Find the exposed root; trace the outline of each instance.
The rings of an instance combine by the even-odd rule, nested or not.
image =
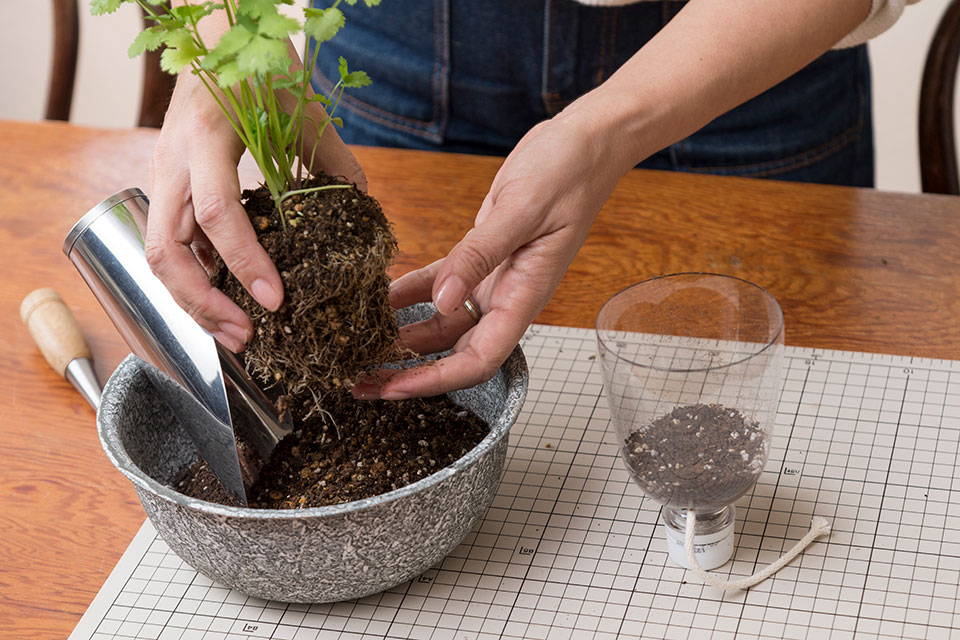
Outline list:
[[[398,328],[388,299],[389,279],[385,270],[393,262],[397,247],[393,231],[376,200],[355,189],[336,189],[296,195],[284,202],[288,228],[282,229],[266,189],[245,193],[247,209],[260,240],[280,272],[285,291],[284,304],[274,313],[257,304],[218,258],[213,281],[251,317],[256,331],[244,354],[248,370],[268,387],[280,386],[278,406],[284,406],[297,421],[321,411],[326,393],[350,388],[364,371],[401,356],[397,346]],[[335,179],[322,175],[312,180],[310,186],[338,183]]]

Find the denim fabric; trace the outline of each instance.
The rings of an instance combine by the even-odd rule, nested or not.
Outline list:
[[[511,0],[479,2],[467,0],[389,0],[374,8],[342,6],[348,23],[335,39],[323,44],[313,79],[316,89],[328,92],[336,75],[337,57],[344,56],[351,67],[369,72],[374,85],[346,93],[337,112],[344,120],[343,137],[349,143],[473,153],[506,155],[531,126],[558,113],[566,105],[604,81],[679,11],[684,2],[642,2],[621,7],[587,7],[568,0]],[[647,159],[639,167],[872,187],[874,170],[870,93],[870,71],[865,45],[851,49],[831,51],[774,88],[718,118],[694,134]]]

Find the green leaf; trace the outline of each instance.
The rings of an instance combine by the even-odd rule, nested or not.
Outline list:
[[[166,34],[165,41],[167,47],[161,55],[161,67],[166,71],[172,74],[176,74],[196,60],[201,53],[200,49],[196,46],[188,32],[181,31]]]
[[[343,122],[341,118],[339,117],[335,117],[330,120],[337,126],[338,126],[342,128],[343,126]]]
[[[331,100],[322,94],[314,94],[307,99],[308,102],[318,102],[322,104],[327,107],[331,106],[332,104]]]
[[[168,73],[176,75],[185,67],[189,65],[196,59],[197,55],[192,55],[189,51],[167,48],[161,53],[161,68]]]
[[[303,80],[293,79],[283,76],[274,76],[273,81],[273,90],[275,94],[284,90],[299,101],[304,92],[309,85],[309,80],[305,83]],[[305,98],[305,101],[309,101],[309,98]]]
[[[276,5],[281,3],[286,4],[290,4],[293,0],[239,0],[237,10],[239,14],[246,15],[258,19],[264,15],[271,15],[277,13]]]
[[[318,43],[327,41],[334,37],[345,22],[344,14],[338,8],[331,8],[324,10],[308,9],[304,14],[308,16],[304,26],[304,31],[307,36],[314,39]]]
[[[302,87],[298,81],[287,78],[275,78],[272,83],[272,86],[275,91],[288,90],[295,95],[299,95],[299,91]]]
[[[367,7],[371,7],[380,5],[381,0],[364,0],[365,3]]]
[[[296,20],[282,15],[278,14],[266,14],[260,19],[258,33],[262,35],[278,39],[283,39],[300,30],[300,23]]]
[[[284,41],[256,35],[250,41],[237,55],[237,63],[240,71],[248,75],[262,75],[268,73],[285,73],[289,68],[291,62],[287,52],[287,48]]]
[[[217,44],[214,48],[205,58],[203,62],[204,68],[210,69],[214,69],[223,62],[229,60],[247,45],[255,35],[246,28],[240,25],[235,25],[221,36]]]
[[[236,61],[234,60],[221,64],[215,73],[218,86],[223,89],[227,89],[238,84],[246,78],[245,74],[241,72]]]
[[[175,17],[185,22],[191,23],[195,23],[205,16],[210,15],[213,11],[213,4],[208,2],[198,5],[188,4],[176,7],[172,7],[169,11]]]
[[[295,97],[299,99],[309,85],[309,79],[304,79],[305,70],[301,70],[292,71],[290,75],[275,75],[272,80],[272,86],[275,92],[286,91]]]
[[[258,20],[246,14],[236,14],[235,19],[237,24],[242,26],[252,33],[257,33],[258,29]]]
[[[91,0],[90,6],[91,14],[94,15],[102,15],[115,12],[119,7],[122,2],[127,0]]]
[[[141,54],[145,51],[154,51],[163,43],[166,36],[167,35],[164,28],[156,26],[152,26],[141,31],[128,49],[128,57],[133,58]]]
[[[344,86],[350,88],[358,88],[370,85],[373,82],[365,71],[355,71],[347,74],[342,79]]]
[[[339,59],[338,69],[343,87],[356,88],[367,86],[371,84],[371,80],[366,72],[360,71],[349,72],[346,60],[341,56]]]

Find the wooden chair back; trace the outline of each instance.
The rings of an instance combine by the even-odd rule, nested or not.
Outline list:
[[[75,81],[79,43],[79,15],[78,0],[53,0],[54,12],[54,48],[52,69],[45,118],[52,120],[69,121]],[[159,65],[161,50],[145,53],[144,60],[144,78],[137,126],[159,128],[173,89],[175,78],[161,69]],[[148,24],[144,14],[144,25]]]
[[[68,121],[72,101],[79,43],[79,21],[77,0],[54,0],[54,45],[52,66],[45,117],[51,120]]]
[[[954,97],[960,54],[960,0],[952,0],[942,17],[928,50],[921,88],[919,115],[919,142],[922,188],[924,192],[960,195],[960,174],[958,170],[954,121],[955,103]]]

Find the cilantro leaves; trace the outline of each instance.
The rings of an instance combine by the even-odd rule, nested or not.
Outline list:
[[[168,0],[90,0],[93,15],[113,13],[123,4],[139,4],[153,23],[138,34],[127,50],[130,58],[162,47],[161,67],[172,75],[188,71],[199,77],[217,101],[225,115],[258,164],[282,218],[281,204],[286,195],[300,187],[303,160],[311,161],[322,131],[331,123],[342,127],[342,121],[333,115],[345,90],[368,86],[372,81],[364,71],[349,70],[346,59],[339,57],[339,80],[328,95],[313,93],[310,80],[322,43],[331,40],[344,26],[347,18],[338,7],[341,3],[354,7],[361,0],[331,0],[331,5],[324,9],[309,7],[303,10],[303,22],[278,9],[283,5],[292,5],[294,0],[192,0],[174,8]],[[229,27],[215,43],[204,41],[198,26],[205,18],[219,12],[225,14]],[[319,45],[312,48],[312,57],[294,66],[290,39],[301,31]],[[308,141],[302,139],[306,121],[316,126],[316,137]],[[381,0],[362,0],[366,7],[378,6]]]

